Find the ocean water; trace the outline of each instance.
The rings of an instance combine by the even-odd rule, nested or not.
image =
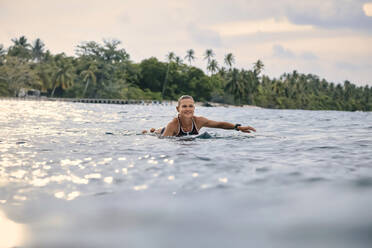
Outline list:
[[[159,138],[153,135],[141,135],[142,130],[166,125],[176,114],[175,105],[115,105],[38,101],[0,100],[0,247],[214,247],[371,247],[372,241],[372,113],[360,112],[277,110],[232,107],[196,108],[195,114],[204,116],[210,119],[250,125],[257,129],[257,133],[249,134],[228,130],[202,128],[212,137],[187,139]]]

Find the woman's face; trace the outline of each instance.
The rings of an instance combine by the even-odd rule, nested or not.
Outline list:
[[[194,101],[191,99],[185,99],[181,100],[177,108],[177,112],[178,111],[180,116],[183,117],[189,118],[193,117],[195,108]]]

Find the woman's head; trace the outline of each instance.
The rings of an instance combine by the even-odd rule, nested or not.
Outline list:
[[[185,99],[192,99],[190,100],[194,101],[193,97],[189,95],[181,95],[183,96],[179,97],[178,102],[178,106],[180,106],[180,102]]]
[[[191,118],[193,116],[195,108],[194,100],[192,96],[186,95],[182,95],[178,100],[178,105],[176,108],[178,112],[181,117],[189,117]]]

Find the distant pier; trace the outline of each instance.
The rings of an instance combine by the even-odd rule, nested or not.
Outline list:
[[[0,97],[0,101],[4,100],[25,101],[48,101],[67,102],[82,103],[105,104],[136,105],[168,105],[172,106],[177,105],[177,101],[173,101],[163,100],[162,101],[156,100],[144,100],[122,99],[105,99],[83,98],[53,98],[42,96],[27,96],[23,97]],[[195,104],[196,106],[211,107],[232,107],[232,105],[210,102],[196,102]],[[252,108],[261,108],[256,106],[250,105],[239,106],[239,107]]]
[[[169,101],[147,100],[141,100],[119,99],[104,99],[82,98],[58,98],[38,97],[28,96],[26,97],[14,97],[10,98],[8,97],[0,98],[0,100],[13,100],[46,101],[60,101],[67,102],[86,103],[107,104],[126,104],[147,105],[159,104],[162,105],[174,105],[177,103],[174,101]]]

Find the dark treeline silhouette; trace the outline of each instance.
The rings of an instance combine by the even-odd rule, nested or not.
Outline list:
[[[358,87],[348,81],[341,84],[330,83],[313,74],[302,74],[295,71],[291,73],[285,73],[279,78],[272,79],[262,74],[265,65],[259,60],[253,64],[251,69],[240,69],[234,68],[235,58],[232,53],[226,54],[223,62],[224,66],[220,66],[212,49],[207,49],[202,59],[206,62],[207,75],[203,70],[192,65],[196,57],[193,49],[186,50],[184,57],[177,56],[174,52],[169,52],[166,56],[166,62],[159,61],[156,57],[145,59],[139,63],[133,63],[125,49],[119,48],[121,42],[116,40],[105,40],[102,45],[93,41],[80,43],[76,48],[76,57],[67,56],[63,53],[53,54],[45,48],[44,42],[37,38],[31,45],[25,36],[12,39],[13,44],[7,49],[0,45],[0,96],[18,96],[21,90],[36,89],[46,96],[51,97],[130,99],[157,100],[176,100],[179,96],[184,94],[193,95],[197,101],[204,101],[240,105],[255,105],[267,108],[326,110],[372,111],[372,88],[368,86]]]

